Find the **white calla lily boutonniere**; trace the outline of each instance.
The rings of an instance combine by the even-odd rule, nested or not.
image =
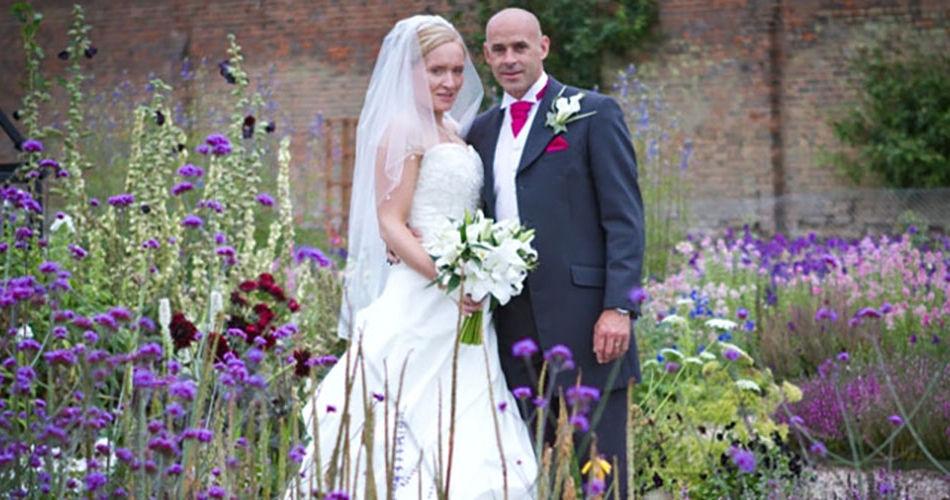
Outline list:
[[[565,88],[563,86],[547,115],[546,126],[551,127],[556,135],[567,131],[567,124],[580,119],[594,115],[597,112],[591,112],[580,114],[576,114],[581,110],[580,102],[585,94],[580,92],[568,98],[562,96]]]

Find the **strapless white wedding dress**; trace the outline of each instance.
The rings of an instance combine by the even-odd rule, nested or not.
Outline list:
[[[315,451],[319,454],[319,468],[324,476],[336,450],[348,449],[348,459],[335,458],[340,472],[336,483],[323,485],[323,492],[342,490],[361,500],[367,498],[366,488],[376,487],[376,498],[386,499],[389,486],[395,499],[436,499],[436,483],[444,485],[449,459],[449,431],[454,344],[459,313],[455,302],[421,275],[401,263],[392,267],[380,298],[355,315],[355,342],[320,384],[303,414],[312,433],[311,415],[316,413],[318,445],[311,441],[302,469],[301,492],[308,493],[317,485]],[[506,386],[497,353],[497,339],[489,317],[485,317],[484,346],[460,345],[457,366],[455,425],[449,484],[449,500],[532,499],[538,471],[527,428],[518,412],[517,404]],[[431,240],[449,217],[457,219],[478,206],[483,178],[481,161],[472,147],[444,142],[429,149],[423,157],[411,209],[410,225],[421,233],[423,240]],[[364,430],[372,424],[372,446],[365,445]],[[387,481],[386,466],[393,463],[392,479]],[[347,398],[347,376],[354,382]],[[299,498],[292,491],[287,498]]]

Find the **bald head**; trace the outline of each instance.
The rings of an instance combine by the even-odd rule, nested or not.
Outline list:
[[[549,40],[541,31],[540,24],[536,16],[530,12],[519,8],[509,8],[496,13],[486,25],[486,41],[484,45],[485,59],[492,69],[495,79],[506,92],[516,99],[520,99],[540,77],[543,72],[543,61],[548,54]]]
[[[518,8],[506,8],[492,16],[486,25],[486,39],[491,37],[489,34],[493,27],[507,26],[512,24],[520,26],[527,32],[536,34],[539,40],[543,36],[539,21],[534,14],[526,10]]]

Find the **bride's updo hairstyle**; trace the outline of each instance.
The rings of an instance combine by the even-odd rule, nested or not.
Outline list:
[[[421,53],[423,57],[427,55],[434,49],[446,43],[453,42],[458,43],[465,51],[465,46],[460,36],[454,29],[447,25],[439,23],[433,23],[420,28],[417,34]]]

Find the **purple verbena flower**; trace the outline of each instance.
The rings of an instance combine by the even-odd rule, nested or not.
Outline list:
[[[122,194],[114,196],[108,198],[108,203],[114,207],[119,208],[124,208],[129,206],[135,202],[134,195],[130,194]]]
[[[581,414],[576,414],[571,416],[568,423],[572,426],[577,428],[577,430],[582,432],[586,432],[590,429],[590,424],[589,420],[585,415]]]
[[[756,468],[756,459],[754,453],[751,451],[734,447],[730,447],[727,452],[731,457],[733,462],[738,468],[741,473],[753,473]]]
[[[261,193],[257,195],[256,200],[259,203],[264,206],[269,207],[273,206],[275,204],[275,200],[267,193]]]
[[[181,176],[186,178],[191,177],[199,178],[203,176],[205,172],[202,168],[196,166],[191,164],[186,164],[178,169],[177,173]]]
[[[300,264],[307,259],[310,259],[316,262],[319,267],[324,268],[329,267],[331,263],[329,259],[325,255],[323,251],[317,248],[306,246],[300,246],[295,251],[295,260],[297,264]]]
[[[179,183],[172,187],[171,191],[172,195],[177,196],[185,192],[190,191],[194,189],[192,182],[184,181]]]
[[[75,260],[80,261],[84,260],[87,255],[86,250],[74,244],[69,244],[67,247],[70,252],[70,256]]]
[[[197,228],[203,226],[203,220],[195,214],[190,214],[185,216],[182,220],[182,226],[190,228]]]
[[[526,399],[532,396],[532,389],[528,387],[524,386],[520,386],[513,389],[512,388],[512,392],[513,396],[519,399]]]
[[[647,292],[643,288],[639,287],[634,287],[629,294],[629,300],[634,303],[641,304],[645,302],[648,298]]]
[[[880,311],[874,308],[867,307],[862,309],[861,309],[855,314],[855,318],[873,318],[877,319],[883,316]]]
[[[306,448],[301,445],[294,445],[288,453],[288,457],[293,461],[301,464],[306,456]]]
[[[26,139],[21,145],[21,150],[28,153],[38,153],[43,151],[43,144],[39,140],[31,139]]]
[[[516,357],[529,358],[539,352],[539,348],[536,342],[531,338],[525,338],[518,341],[512,346],[512,355]]]

